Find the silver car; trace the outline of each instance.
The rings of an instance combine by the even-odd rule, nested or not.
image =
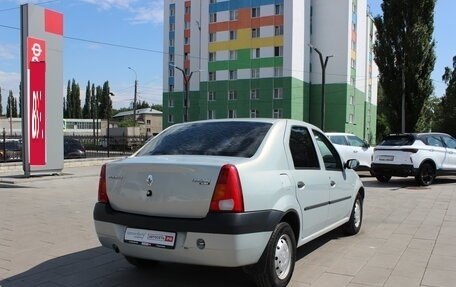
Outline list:
[[[258,286],[286,286],[291,278],[294,268],[297,248],[329,231],[341,226],[350,235],[356,234],[361,229],[363,210],[364,188],[358,176],[353,170],[359,163],[355,160],[343,161],[334,147],[321,130],[314,126],[300,121],[280,119],[231,119],[193,122],[173,125],[155,137],[130,158],[105,164],[101,170],[97,202],[94,209],[94,218],[97,235],[102,245],[122,254],[134,265],[153,264],[162,261],[215,266],[235,267],[242,266],[255,280]]]

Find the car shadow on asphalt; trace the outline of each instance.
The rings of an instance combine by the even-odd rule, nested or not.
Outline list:
[[[86,287],[126,287],[133,286],[137,287],[164,286],[174,287],[187,286],[211,287],[215,286],[222,287],[234,286],[241,287],[251,287],[255,286],[251,278],[240,268],[232,268],[214,267],[168,263],[161,263],[154,266],[143,268],[137,268],[131,265],[120,255],[115,253],[111,250],[103,247],[98,247],[47,260],[23,272],[0,281],[0,287],[58,286],[63,287],[71,286]],[[334,239],[344,236],[342,232],[337,229],[308,243],[297,250],[297,261],[301,259]]]

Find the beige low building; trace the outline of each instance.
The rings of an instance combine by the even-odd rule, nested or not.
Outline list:
[[[136,114],[137,124],[140,129],[140,135],[148,136],[155,135],[162,131],[162,112],[151,108],[140,109],[136,110]],[[133,118],[133,110],[129,111],[121,112],[113,116],[113,121],[119,122],[128,118]]]

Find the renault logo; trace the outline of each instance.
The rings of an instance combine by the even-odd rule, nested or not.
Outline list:
[[[146,180],[146,181],[149,186],[153,186],[152,185],[154,181],[153,176],[152,175],[148,175],[148,176]]]

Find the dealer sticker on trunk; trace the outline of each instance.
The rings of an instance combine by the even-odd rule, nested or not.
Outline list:
[[[176,233],[160,231],[139,229],[131,228],[127,228],[125,234],[124,241],[128,243],[147,246],[172,249],[175,245]]]

